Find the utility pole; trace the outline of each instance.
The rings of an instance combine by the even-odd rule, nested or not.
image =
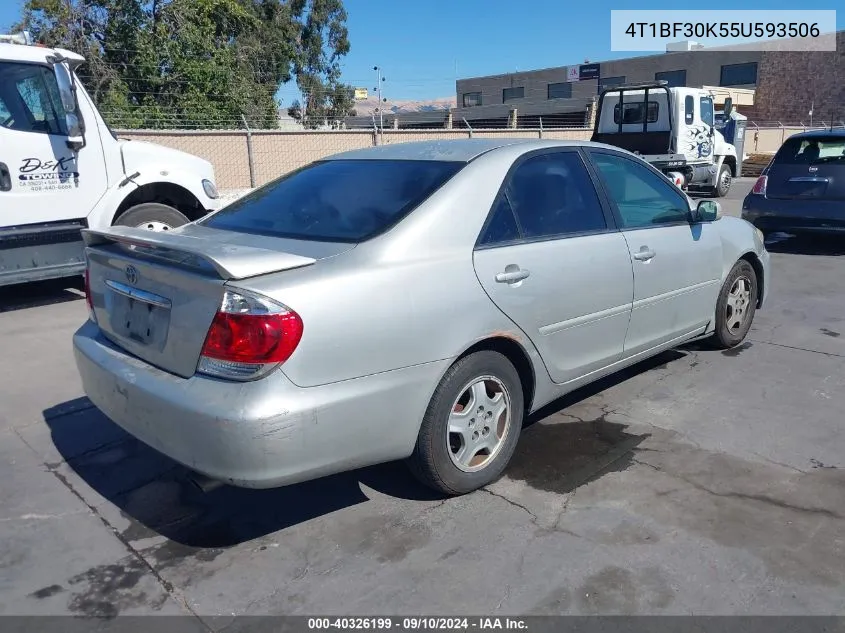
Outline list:
[[[377,77],[377,84],[375,88],[378,100],[378,107],[380,127],[380,142],[383,142],[383,104],[386,99],[383,100],[382,95],[381,86],[385,79],[382,75],[382,69],[378,66],[374,66],[373,69],[376,73]]]

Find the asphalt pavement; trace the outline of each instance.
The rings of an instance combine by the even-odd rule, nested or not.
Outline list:
[[[129,437],[93,408],[83,395],[72,358],[71,335],[87,316],[79,289],[57,282],[0,290],[0,340],[4,366],[0,400],[0,614],[114,615],[180,612],[218,629],[239,614],[845,614],[845,274],[845,243],[785,241],[771,243],[773,274],[770,299],[742,347],[724,353],[690,345],[669,352],[553,403],[531,419],[505,477],[484,490],[459,498],[441,499],[415,484],[402,464],[388,464],[276,490],[252,491],[224,487],[204,494],[188,483],[185,469]],[[722,204],[734,216],[752,181],[740,178]]]

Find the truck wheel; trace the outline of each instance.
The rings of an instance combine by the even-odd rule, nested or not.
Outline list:
[[[131,207],[119,216],[114,225],[137,227],[153,231],[166,231],[183,225],[190,221],[187,217],[173,207],[158,203],[143,203]]]
[[[732,182],[731,168],[725,164],[723,164],[720,169],[716,186],[714,189],[714,194],[718,197],[723,197],[727,195],[730,189]]]
[[[718,297],[715,318],[715,329],[711,342],[715,347],[723,349],[730,349],[740,344],[746,336],[752,324],[756,309],[758,297],[758,281],[756,273],[752,265],[747,260],[741,260],[736,263],[727,277]]]
[[[524,410],[523,392],[518,372],[506,357],[494,351],[480,351],[460,359],[446,373],[435,391],[424,416],[414,451],[408,461],[412,471],[423,484],[448,495],[460,495],[476,490],[499,478],[513,455],[521,432]]]

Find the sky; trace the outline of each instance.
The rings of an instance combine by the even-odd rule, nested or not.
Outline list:
[[[485,75],[583,63],[585,59],[600,61],[648,54],[641,52],[612,52],[610,41],[610,9],[634,8],[624,3],[595,0],[578,3],[577,14],[568,0],[345,0],[351,50],[342,63],[344,82],[370,90],[376,86],[375,65],[380,66],[386,79],[383,83],[383,96],[391,100],[422,100],[455,96],[455,78]],[[762,21],[771,10],[841,9],[837,15],[837,29],[845,29],[845,7],[840,1],[818,0],[807,6],[793,0],[744,0],[740,3],[714,1],[701,8],[759,10]],[[4,32],[19,16],[22,0],[0,0],[0,32]],[[636,9],[667,10],[680,8],[676,0],[645,2]],[[285,107],[299,95],[294,85],[285,85],[278,91]]]

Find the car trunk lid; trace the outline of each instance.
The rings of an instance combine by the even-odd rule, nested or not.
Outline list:
[[[845,200],[845,136],[835,134],[805,137],[798,136],[789,138],[777,153],[767,171],[767,197],[774,199],[827,200]]]
[[[768,171],[767,192],[767,197],[775,199],[845,199],[845,161],[839,164],[835,163],[807,165],[780,165],[774,162]]]
[[[105,337],[131,354],[161,369],[183,377],[194,375],[209,327],[221,303],[224,284],[242,279],[313,265],[320,259],[333,256],[352,248],[355,244],[321,243],[240,234],[192,225],[170,232],[153,232],[127,227],[83,231],[95,318]]]

